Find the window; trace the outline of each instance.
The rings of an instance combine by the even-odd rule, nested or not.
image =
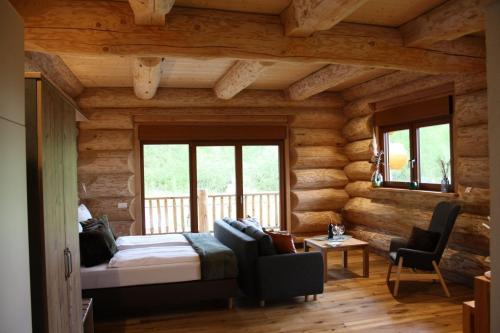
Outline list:
[[[285,229],[284,216],[285,205],[284,196],[284,158],[283,147],[286,134],[286,126],[238,126],[150,125],[139,126],[139,138],[141,142],[142,204],[143,230],[144,234],[155,234],[181,232],[213,232],[214,221],[226,217],[256,217],[264,227],[272,229]]]
[[[423,190],[440,191],[443,178],[443,165],[446,172],[446,176],[452,189],[453,178],[452,167],[451,111],[452,99],[447,97],[380,112],[380,116],[376,113],[375,122],[378,127],[380,145],[384,151],[384,167],[382,171],[384,175],[384,185],[388,187],[409,188],[412,184]]]

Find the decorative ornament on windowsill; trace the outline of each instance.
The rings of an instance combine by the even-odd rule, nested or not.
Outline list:
[[[384,164],[382,158],[384,154],[383,150],[378,150],[376,135],[374,131],[373,133],[372,139],[370,145],[370,149],[373,154],[372,159],[371,157],[370,163],[375,164],[375,170],[372,175],[371,180],[373,188],[374,187],[382,187],[384,182],[383,176],[382,176],[380,167]]]
[[[384,153],[383,150],[381,150],[375,154],[372,159],[371,163],[375,163],[375,170],[372,175],[371,180],[373,188],[374,187],[381,187],[383,184],[383,177],[380,171],[380,168],[382,164],[383,166],[382,158]]]
[[[450,166],[450,161],[446,162],[445,160],[441,159],[439,160],[441,175],[442,173],[441,187],[441,191],[442,193],[446,193],[450,192],[450,182],[448,176],[448,174]]]

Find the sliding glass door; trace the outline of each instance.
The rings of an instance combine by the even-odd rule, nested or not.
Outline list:
[[[278,145],[242,145],[242,167],[243,189],[243,216],[248,217],[255,217],[265,228],[279,229],[281,220],[280,213],[280,189],[281,185],[280,170],[280,150]]]
[[[190,182],[190,157],[188,144],[149,144],[143,146],[143,198],[144,234],[153,234],[187,232],[191,231],[191,213]]]
[[[142,143],[143,208],[144,234],[151,234],[185,232],[213,232],[214,221],[227,217],[231,218],[254,217],[265,227],[273,229],[283,229],[282,211],[284,206],[283,193],[283,155],[281,142],[262,143],[228,142],[198,142],[193,142],[166,144],[160,143]]]
[[[213,225],[214,221],[227,217],[234,217],[237,215],[236,206],[236,183],[235,146],[197,146],[196,151],[197,198],[198,216],[198,232],[205,232],[213,231]]]

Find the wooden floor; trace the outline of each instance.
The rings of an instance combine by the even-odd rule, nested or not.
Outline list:
[[[472,298],[472,290],[464,286],[449,283],[452,298],[446,298],[439,284],[430,282],[401,282],[400,295],[395,299],[391,294],[393,283],[387,286],[385,279],[387,264],[384,258],[371,253],[370,264],[370,279],[362,278],[361,251],[352,251],[350,255],[349,270],[342,270],[338,253],[329,253],[330,279],[325,286],[325,293],[319,296],[317,301],[304,302],[303,297],[283,302],[271,302],[264,308],[259,308],[255,302],[238,301],[234,310],[227,310],[222,302],[187,309],[185,308],[152,316],[131,318],[96,323],[96,332],[116,333],[161,332],[249,332],[370,332],[462,332],[461,303]]]

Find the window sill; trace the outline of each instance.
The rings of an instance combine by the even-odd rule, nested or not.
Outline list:
[[[430,195],[438,197],[447,198],[452,198],[460,196],[458,194],[453,192],[447,193],[440,192],[436,191],[424,190],[413,190],[401,188],[383,187],[372,187],[373,192],[374,191],[380,191],[398,193],[414,193]]]

